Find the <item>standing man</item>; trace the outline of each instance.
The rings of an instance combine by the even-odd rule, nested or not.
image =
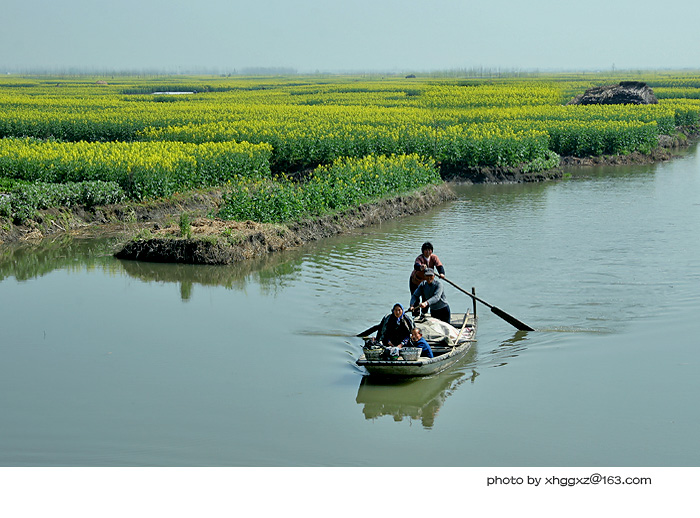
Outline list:
[[[417,288],[413,293],[410,302],[409,312],[418,307],[422,310],[429,308],[431,316],[450,324],[451,311],[446,299],[442,283],[436,279],[432,268],[426,268],[423,272],[425,279]]]

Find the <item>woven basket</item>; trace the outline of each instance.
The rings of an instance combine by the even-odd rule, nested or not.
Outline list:
[[[381,360],[383,356],[384,352],[384,347],[371,347],[367,348],[363,348],[363,350],[366,360],[370,361],[374,361]]]
[[[404,360],[409,361],[416,361],[420,356],[421,352],[421,348],[415,347],[402,347],[401,350],[401,356]]]

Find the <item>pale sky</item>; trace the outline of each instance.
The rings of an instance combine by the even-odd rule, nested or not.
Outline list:
[[[480,67],[525,70],[585,70],[687,68],[700,69],[700,0],[677,0],[668,4],[654,0],[588,0],[576,2],[565,0],[346,0],[342,1],[282,0],[209,0],[205,2],[177,0],[0,0],[0,71],[18,71],[41,68],[53,69],[82,68],[110,71],[129,70],[154,70],[177,72],[209,70],[224,73],[255,67],[284,67],[303,72],[432,71]]]

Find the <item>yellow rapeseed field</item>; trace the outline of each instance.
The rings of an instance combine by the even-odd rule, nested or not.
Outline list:
[[[0,189],[11,190],[15,181],[67,182],[100,180],[117,182],[131,198],[154,197],[201,186],[255,181],[280,182],[300,171],[316,170],[313,175],[331,174],[324,166],[351,159],[354,167],[361,168],[363,158],[413,156],[429,160],[435,169],[538,163],[549,164],[555,154],[580,156],[651,151],[657,144],[659,135],[673,133],[678,126],[697,126],[700,118],[700,74],[653,73],[632,77],[580,74],[484,79],[316,76],[264,77],[126,77],[106,78],[71,77],[0,77],[0,179]],[[586,88],[628,79],[645,81],[658,92],[660,104],[566,106],[566,102]],[[177,96],[158,92],[187,92]]]

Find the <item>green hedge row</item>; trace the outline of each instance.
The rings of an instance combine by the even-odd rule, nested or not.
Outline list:
[[[223,195],[224,202],[218,216],[224,219],[247,220],[270,223],[287,222],[338,211],[388,196],[414,191],[426,185],[442,183],[434,160],[416,155],[372,155],[362,158],[340,158],[330,165],[317,167],[301,184],[283,176],[256,179],[240,178],[229,183],[229,190]]]
[[[16,186],[10,193],[0,194],[0,216],[11,218],[17,223],[21,223],[36,216],[37,210],[55,207],[91,206],[118,203],[124,200],[126,196],[122,188],[114,182],[88,181],[84,182],[71,182],[62,184],[42,183]]]

